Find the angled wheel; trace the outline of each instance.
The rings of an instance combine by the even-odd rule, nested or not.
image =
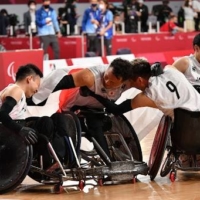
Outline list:
[[[81,132],[81,127],[78,119],[76,115],[72,112],[64,112],[63,115],[65,116],[64,120],[66,120],[62,123],[65,123],[66,127],[67,130],[69,131],[67,132],[71,138],[74,145],[75,150],[79,159],[80,150]],[[76,164],[76,160],[74,156],[73,149],[72,151],[71,145],[68,138],[66,137],[62,137],[66,140],[64,140],[66,143],[66,147],[67,155],[64,161],[67,168],[71,168]],[[41,174],[41,173],[33,171],[30,170],[29,174],[28,174],[30,177],[38,182],[40,182],[43,180],[49,180],[49,177],[46,176]],[[35,163],[33,163],[34,166],[39,167],[40,167],[39,159],[37,158]],[[58,153],[56,150],[55,146],[53,146],[54,149],[56,153]],[[45,142],[44,145],[46,145]],[[46,148],[48,148],[47,146]]]
[[[167,175],[170,171],[172,168],[173,162],[172,158],[167,156],[164,162],[160,172],[160,176],[163,177]]]
[[[7,129],[2,125],[0,125],[0,194],[8,192],[12,190],[18,186],[25,178],[30,168],[31,163],[32,161],[32,146],[27,146],[21,137],[15,133],[12,132]]]
[[[112,123],[112,127],[110,131],[117,132],[121,133],[129,149],[132,154],[133,158],[138,161],[142,161],[143,159],[141,147],[136,133],[134,129],[125,116],[121,115],[122,116],[113,116],[111,117]],[[123,153],[127,153],[126,152],[121,142],[118,137],[114,137],[113,140],[114,142],[119,148]]]
[[[151,151],[148,166],[149,164],[149,171],[150,179],[153,180],[156,176],[160,167],[162,161],[166,146],[167,142],[167,137],[171,127],[171,118],[167,116],[164,116],[162,117],[155,135]]]

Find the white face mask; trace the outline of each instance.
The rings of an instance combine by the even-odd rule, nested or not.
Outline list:
[[[192,6],[192,2],[190,0],[189,5],[190,6]]]
[[[102,4],[99,4],[99,8],[102,10],[106,9],[104,8],[106,7]]]
[[[30,9],[33,10],[35,10],[36,6],[34,5],[30,5]]]

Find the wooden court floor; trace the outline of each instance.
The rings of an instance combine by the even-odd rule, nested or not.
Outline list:
[[[72,188],[69,188],[61,194],[52,194],[52,186],[44,186],[38,183],[27,177],[21,185],[14,191],[4,195],[0,195],[0,200],[65,200],[67,199],[72,200],[92,200],[96,199],[115,200],[155,200],[200,200],[200,173],[189,172],[185,173],[185,172],[178,171],[178,175],[176,181],[172,184],[168,177],[161,178],[159,175],[156,177],[155,181],[151,182],[149,176],[138,176],[138,182],[134,184],[130,183],[130,184],[113,185],[105,186],[89,186],[85,187],[83,191],[78,191]],[[152,143],[155,131],[154,129],[150,134],[143,139],[142,144],[143,153],[145,161],[148,161],[149,154]]]

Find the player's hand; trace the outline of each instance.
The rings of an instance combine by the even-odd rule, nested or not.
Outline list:
[[[90,90],[87,86],[82,86],[84,87],[80,87],[79,91],[80,91],[81,96],[88,97],[86,96],[91,96],[95,93],[94,92]]]
[[[26,144],[30,145],[33,144],[37,143],[38,139],[38,135],[37,137],[36,132],[35,130],[28,127],[22,127],[22,128],[19,133],[23,138],[25,140]]]

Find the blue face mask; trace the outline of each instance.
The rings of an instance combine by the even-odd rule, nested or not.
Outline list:
[[[98,5],[96,4],[91,4],[92,7],[96,7]]]

